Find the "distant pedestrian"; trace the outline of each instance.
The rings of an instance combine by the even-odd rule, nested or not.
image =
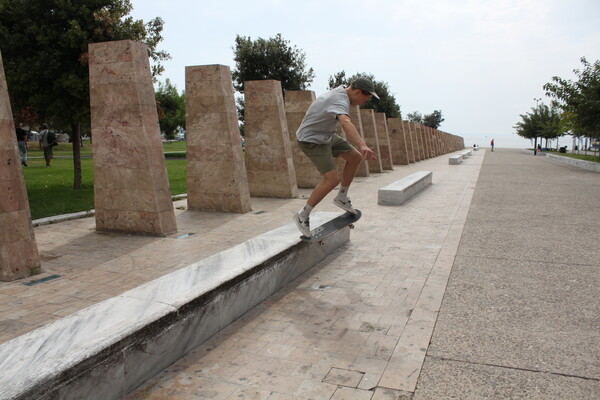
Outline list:
[[[491,150],[493,153],[494,149],[494,139],[492,139],[491,142]]]
[[[51,161],[53,157],[53,152],[52,139],[50,136],[50,132],[48,128],[47,124],[43,123],[42,126],[42,131],[40,132],[40,136],[39,143],[43,150],[44,156],[46,163],[46,167],[51,167]]]
[[[19,127],[17,128],[16,129],[16,134],[18,145],[18,147],[21,159],[21,164],[24,166],[28,166],[27,163],[27,131]]]

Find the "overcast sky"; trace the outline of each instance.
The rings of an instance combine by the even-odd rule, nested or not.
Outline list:
[[[132,0],[134,18],[148,20],[159,15],[166,23],[160,48],[170,53],[173,59],[164,63],[166,70],[159,80],[170,79],[180,91],[185,89],[185,65],[223,64],[234,68],[232,49],[236,35],[269,38],[279,33],[294,46],[305,52],[307,65],[315,70],[316,77],[310,88],[318,95],[326,92],[328,77],[344,69],[349,76],[357,72],[372,73],[378,81],[387,82],[404,116],[414,110],[426,114],[439,109],[445,119],[439,129],[464,137],[467,145],[478,144],[485,147],[493,137],[497,147],[526,147],[530,142],[515,135],[513,125],[536,104],[534,97],[549,103],[541,87],[556,75],[574,80],[573,69],[581,67],[580,58],[584,56],[591,62],[600,59],[600,0],[365,0],[361,1],[313,0],[296,1],[280,0]]]

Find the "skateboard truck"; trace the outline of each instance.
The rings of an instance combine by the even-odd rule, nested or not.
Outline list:
[[[300,240],[307,242],[318,242],[321,246],[324,245],[324,240],[328,237],[341,229],[348,227],[354,230],[354,222],[358,221],[362,214],[360,210],[356,210],[356,214],[347,212],[325,223],[311,231],[311,237],[300,236]]]

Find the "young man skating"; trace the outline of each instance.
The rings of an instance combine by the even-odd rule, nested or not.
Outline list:
[[[356,106],[366,103],[372,96],[379,98],[375,92],[373,84],[368,78],[358,78],[348,87],[340,86],[318,97],[311,105],[307,111],[301,124],[296,133],[299,147],[310,158],[324,178],[313,190],[304,206],[294,214],[294,221],[304,236],[310,237],[310,226],[309,221],[310,213],[315,206],[341,182],[339,192],[333,202],[337,206],[351,213],[356,213],[348,197],[349,187],[360,164],[364,160],[372,160],[376,158],[374,153],[366,144],[353,124],[350,119],[350,106]],[[340,156],[346,161],[341,179],[338,174],[333,157]],[[338,121],[349,140],[356,148],[343,138],[335,134]]]

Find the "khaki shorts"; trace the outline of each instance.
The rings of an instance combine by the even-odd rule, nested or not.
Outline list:
[[[320,144],[305,142],[297,142],[300,148],[315,165],[321,174],[324,174],[337,168],[333,157],[337,157],[342,153],[351,151],[356,149],[352,145],[343,138],[336,134],[334,134],[331,142],[327,144]]]

